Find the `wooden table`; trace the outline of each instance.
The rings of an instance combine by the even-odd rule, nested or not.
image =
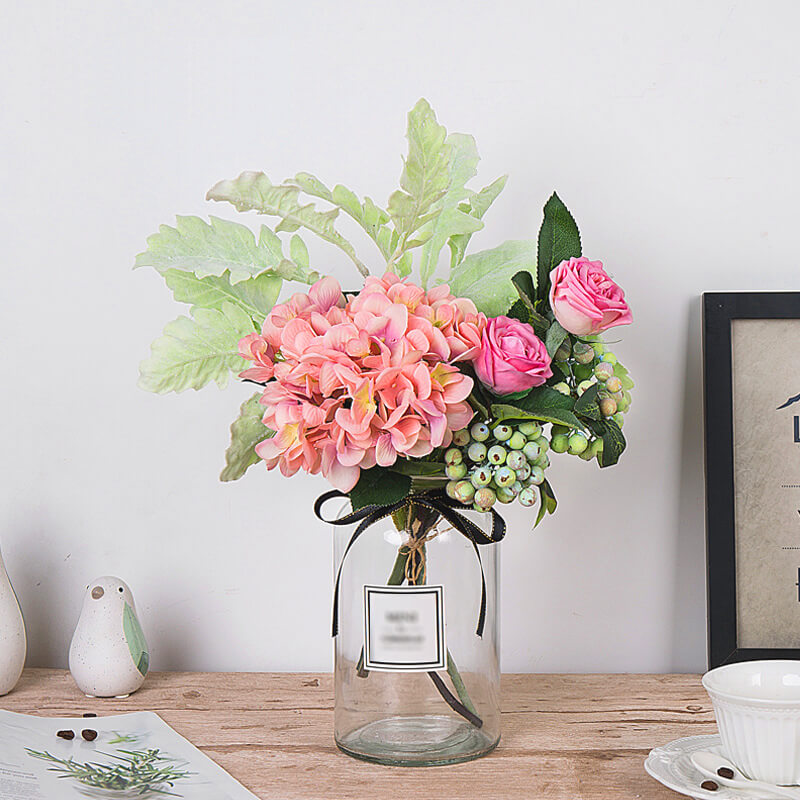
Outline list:
[[[2,709],[48,716],[70,716],[93,711],[100,715],[137,710],[153,710],[262,799],[407,800],[418,798],[442,800],[517,800],[615,800],[619,798],[678,799],[644,772],[642,764],[650,748],[680,737],[717,731],[709,701],[696,675],[504,675],[502,742],[491,755],[466,764],[429,768],[386,767],[357,761],[337,751],[332,738],[333,685],[330,674],[246,673],[151,673],[142,689],[127,700],[89,700],[79,693],[67,671],[27,669],[15,691],[0,699]]]

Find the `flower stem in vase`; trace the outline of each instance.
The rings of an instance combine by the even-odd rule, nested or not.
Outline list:
[[[426,581],[427,542],[429,533],[440,518],[438,513],[425,509],[418,509],[412,504],[407,511],[403,509],[392,516],[399,531],[406,530],[411,538],[399,548],[387,585],[400,586],[406,579],[409,585],[424,585]],[[454,697],[438,673],[433,671],[427,673],[442,697],[455,711],[477,727],[482,727],[483,722],[479,717],[455,662],[448,648],[447,653],[447,672],[459,698]],[[369,671],[364,668],[364,652],[363,647],[356,667],[357,675],[362,678],[368,677]]]

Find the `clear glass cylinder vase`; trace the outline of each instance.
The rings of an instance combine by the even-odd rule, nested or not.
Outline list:
[[[338,580],[338,632],[335,639],[335,739],[339,748],[351,756],[384,764],[418,766],[449,764],[473,759],[492,751],[500,739],[498,593],[499,551],[496,545],[476,546],[437,513],[413,504],[363,532],[344,557],[355,528],[334,527],[334,570]],[[486,514],[470,514],[471,520],[486,530]],[[482,617],[482,635],[476,632]]]

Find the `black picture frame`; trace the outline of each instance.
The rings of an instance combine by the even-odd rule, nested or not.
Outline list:
[[[735,292],[731,293],[703,293],[703,348],[705,447],[708,638],[708,656],[709,668],[739,661],[763,659],[800,659],[800,649],[760,649],[739,647],[737,636],[737,600],[733,396],[733,362],[731,323],[738,319],[800,319],[800,292]]]

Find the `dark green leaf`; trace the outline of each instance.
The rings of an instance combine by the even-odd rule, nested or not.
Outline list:
[[[536,299],[536,289],[534,279],[531,273],[523,270],[516,273],[512,278],[512,282],[522,302],[528,309],[529,317],[526,321],[534,327],[538,335],[543,336],[545,332],[550,324],[549,320],[536,311],[535,303]]]
[[[557,501],[551,486],[546,479],[539,487],[540,499],[540,506],[537,518],[534,524],[535,529],[542,520],[546,513],[554,514],[557,507]]]
[[[598,403],[598,394],[601,389],[600,384],[594,384],[585,391],[575,402],[574,410],[577,415],[597,421],[603,420]]]
[[[532,390],[524,397],[511,404],[501,403],[492,405],[493,420],[527,420],[531,419],[565,425],[572,428],[583,428],[583,425],[573,411],[574,402],[572,398],[546,386],[542,386]]]
[[[384,505],[398,502],[409,494],[411,487],[411,478],[380,466],[376,466],[361,472],[359,480],[349,494],[353,511],[368,505]]]
[[[546,348],[548,353],[552,358],[567,337],[569,333],[555,320],[547,331],[545,340]]]
[[[557,194],[553,194],[544,206],[544,217],[538,239],[537,276],[537,298],[546,301],[550,291],[550,272],[564,260],[581,255],[581,244],[579,231],[572,216]]]
[[[598,461],[601,468],[611,466],[617,463],[626,446],[626,442],[623,434],[617,423],[610,419],[604,419],[601,423],[603,430],[602,436],[603,444],[603,449],[599,456]]]

